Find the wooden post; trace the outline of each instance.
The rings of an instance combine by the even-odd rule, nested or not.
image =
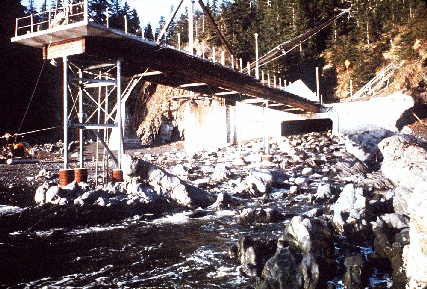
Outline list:
[[[250,72],[250,62],[247,62],[247,70],[249,77],[251,75]]]
[[[224,67],[225,63],[225,51],[222,51],[221,59],[221,63]]]
[[[256,64],[255,75],[258,80],[259,78],[259,66],[258,57],[259,59],[258,52],[258,33],[253,34],[255,35],[255,41],[256,57]]]
[[[15,34],[15,37],[18,36],[18,26],[19,22],[18,24],[18,18],[16,18]]]
[[[279,79],[279,86],[280,90],[282,87],[281,82],[282,84],[282,81],[280,77]]]
[[[278,87],[276,85],[276,75],[274,75],[274,88]]]
[[[109,27],[109,10],[110,9],[106,8],[106,25],[108,29]],[[144,31],[143,34],[144,35]],[[144,36],[142,37],[144,38]]]
[[[178,49],[181,50],[181,43],[180,45],[181,40],[180,33],[178,33]]]
[[[231,55],[231,68],[234,69],[234,57],[235,56]]]
[[[239,59],[240,68],[240,72],[243,73],[243,69],[242,58]]]

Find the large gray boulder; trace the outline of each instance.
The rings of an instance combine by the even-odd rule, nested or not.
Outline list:
[[[146,181],[153,189],[159,197],[171,199],[181,206],[194,208],[203,207],[207,207],[214,202],[206,192],[185,182],[163,169],[148,162],[135,157],[126,156],[123,157],[122,167],[125,179],[129,182],[134,182],[138,180]],[[145,200],[153,199],[153,195],[151,191],[144,191],[143,193]]]
[[[410,244],[404,247],[403,252],[404,265],[408,279],[407,288],[427,288],[427,209],[427,182],[421,184],[414,190],[409,203],[410,217]]]
[[[261,280],[256,289],[267,288],[275,289],[292,288],[305,288],[309,289],[320,288],[325,288],[329,277],[332,276],[334,268],[334,249],[332,233],[326,225],[318,219],[310,219],[296,216],[287,223],[283,235],[279,239],[276,254],[266,262],[261,276]]]
[[[427,180],[427,151],[422,147],[414,142],[412,142],[406,137],[399,135],[395,135],[381,141],[378,146],[384,158],[381,169],[385,176],[391,180],[395,186],[400,186],[412,190],[419,184]]]
[[[366,213],[366,205],[367,201],[363,194],[363,187],[355,187],[354,184],[347,184],[344,188],[336,202],[333,207],[334,213],[332,221],[335,228],[339,234],[344,235],[352,232],[356,233],[366,228],[367,224],[365,219]]]

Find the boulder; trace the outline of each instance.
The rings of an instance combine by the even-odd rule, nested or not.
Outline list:
[[[363,230],[367,229],[368,224],[365,219],[366,215],[366,205],[367,201],[363,193],[363,188],[359,187],[356,187],[352,184],[347,184],[344,188],[336,202],[333,207],[334,213],[332,221],[335,228],[339,234],[344,235],[348,235],[350,236],[359,232]]]
[[[300,216],[296,216],[287,222],[284,233],[278,240],[278,250],[275,255],[266,264],[261,277],[262,281],[258,288],[325,288],[328,280],[335,268],[333,257],[334,249],[332,234],[328,227],[318,219],[305,219]]]
[[[216,182],[220,182],[225,181],[229,179],[231,174],[228,168],[222,163],[218,163],[215,167],[214,171],[211,176],[211,180],[215,181]]]
[[[408,208],[410,213],[410,244],[404,247],[403,251],[404,267],[405,267],[408,279],[407,288],[425,288],[427,285],[427,209],[427,183],[422,183],[415,188],[411,197]]]
[[[387,259],[390,263],[392,270],[393,288],[400,289],[405,288],[407,276],[403,266],[403,250],[404,246],[409,244],[409,228],[408,230],[405,217],[397,214],[387,214],[377,218],[377,222],[372,222],[373,231],[375,236],[374,247],[376,254],[383,258]]]
[[[409,201],[411,197],[412,193],[412,190],[402,187],[396,187],[394,191],[393,204],[394,209],[396,213],[403,215],[409,216],[410,214],[408,207]]]
[[[197,208],[198,207],[206,207],[213,202],[210,198],[207,193],[200,189],[190,185],[165,170],[145,161],[135,157],[131,157],[126,155],[123,159],[123,163],[122,167],[125,179],[130,180],[134,178],[146,180],[150,186],[152,186],[156,194],[161,197],[170,198],[178,204],[187,207]],[[140,191],[146,201],[148,201],[156,196],[149,190],[142,192],[142,186],[138,188],[133,188],[135,192]]]
[[[238,200],[234,198],[227,193],[223,192],[219,193],[215,202],[215,203],[209,206],[209,209],[217,211],[227,209],[229,209],[233,207],[241,204],[242,203]]]
[[[279,222],[285,220],[285,216],[276,209],[274,208],[270,208],[265,210],[261,208],[262,209],[258,209],[246,208],[238,215],[238,223],[251,225],[252,224],[261,224],[274,223]]]
[[[391,180],[395,186],[401,186],[406,188],[412,190],[419,184],[427,180],[427,151],[422,147],[416,143],[401,135],[395,135],[381,141],[378,146],[384,158],[381,169],[385,176]]]
[[[208,194],[202,190],[196,187],[190,185],[182,181],[178,178],[168,173],[164,170],[153,165],[147,171],[148,178],[148,182],[153,188],[159,196],[167,197],[175,201],[180,205],[187,207],[197,208],[198,207],[206,207],[213,203],[213,202]]]
[[[229,248],[228,255],[232,258],[239,262],[242,266],[243,273],[249,276],[258,277],[260,276],[264,265],[269,258],[274,254],[277,249],[277,245],[276,241],[272,240],[267,241],[263,239],[254,240],[250,236],[246,236],[242,237]]]
[[[302,256],[293,250],[289,246],[284,248],[280,248],[278,252],[271,258],[267,261],[262,272],[260,280],[255,288],[258,289],[295,289],[302,288],[302,278],[301,273],[298,266],[302,260]]]
[[[350,289],[359,289],[366,288],[366,284],[368,283],[368,278],[366,272],[364,256],[362,255],[355,255],[346,257],[344,262],[345,268],[345,274],[343,278],[343,283],[345,288]]]
[[[41,185],[41,186],[37,188],[34,199],[35,199],[35,202],[40,205],[44,204],[46,201],[46,193],[48,190],[50,186],[48,186],[50,185],[46,182]]]

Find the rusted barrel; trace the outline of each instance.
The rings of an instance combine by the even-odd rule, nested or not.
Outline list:
[[[59,171],[59,187],[61,187],[61,188],[68,185],[69,183],[73,182],[74,178],[74,170],[72,169],[63,169]]]
[[[113,174],[112,178],[113,182],[123,182],[123,171],[120,169],[113,169]]]
[[[75,168],[74,171],[74,178],[78,184],[82,182],[86,183],[88,178],[88,173],[87,168]]]
[[[264,161],[271,162],[272,160],[272,155],[268,154],[263,155],[261,157],[263,162]]]

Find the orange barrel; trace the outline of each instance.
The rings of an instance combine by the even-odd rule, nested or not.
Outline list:
[[[75,168],[74,171],[74,178],[78,184],[82,182],[86,183],[88,178],[88,173],[87,168]]]
[[[272,160],[272,155],[268,154],[264,154],[266,155],[262,155],[261,157],[263,161],[266,161],[271,162]]]
[[[120,169],[113,169],[113,178],[112,176],[113,182],[123,182],[123,171]]]
[[[74,170],[72,169],[63,169],[59,171],[59,187],[63,188],[62,187],[66,186],[72,182],[73,182],[74,178]]]

